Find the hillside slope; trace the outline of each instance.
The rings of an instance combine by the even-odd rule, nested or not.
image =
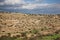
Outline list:
[[[41,35],[44,35],[55,34],[55,33],[60,34],[60,15],[45,15],[39,14],[41,15],[35,14],[25,14],[19,13],[21,14],[17,13],[18,14],[14,13],[9,14],[7,13],[2,14],[4,13],[0,13],[0,36],[7,35],[9,34],[7,33],[11,34],[11,38],[12,36],[21,35],[21,33],[25,32],[26,33],[28,34],[26,35],[30,35],[32,34],[30,33],[35,34],[36,37],[37,33]]]

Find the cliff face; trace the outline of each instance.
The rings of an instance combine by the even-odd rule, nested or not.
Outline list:
[[[19,35],[23,32],[32,33],[33,33],[36,34],[37,32],[42,35],[46,35],[56,33],[60,33],[60,15],[43,15],[29,14],[21,14],[23,13],[18,14],[20,13],[16,14],[11,13],[11,14],[6,13],[2,14],[4,13],[0,13],[0,36],[5,35],[7,35],[9,33],[12,35],[10,36]],[[32,32],[32,31],[33,31],[34,32]]]

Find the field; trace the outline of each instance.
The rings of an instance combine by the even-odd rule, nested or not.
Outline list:
[[[0,16],[0,40],[60,40],[60,14],[55,14],[53,15],[49,14],[51,15],[45,14],[30,14],[16,13],[2,13],[1,11]]]

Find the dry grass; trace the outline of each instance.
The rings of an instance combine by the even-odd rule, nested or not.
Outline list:
[[[4,35],[8,35],[9,32],[11,34],[11,38],[13,36],[20,35],[21,37],[21,33],[26,33],[27,37],[30,37],[32,35],[37,36],[38,34],[42,35],[46,35],[51,34],[49,35],[56,34],[54,33],[60,34],[60,15],[43,15],[29,14],[25,14],[19,13],[21,14],[17,13],[18,14],[12,13],[10,14],[6,13],[2,14],[4,13],[0,13],[0,36]]]

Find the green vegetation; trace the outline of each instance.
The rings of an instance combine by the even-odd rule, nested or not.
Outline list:
[[[44,36],[41,38],[38,37],[38,40],[56,40],[54,39],[60,38],[60,34],[54,34],[51,36]]]
[[[38,36],[29,38],[29,40],[54,40],[58,38],[60,38],[60,34],[54,34],[50,36],[45,36],[41,35],[43,36]],[[1,38],[0,36],[0,40],[28,40],[28,38],[24,37],[23,38],[17,37],[12,37],[6,36],[2,36]],[[25,34],[25,36],[26,36],[26,35]]]
[[[31,31],[32,34],[37,34],[38,32],[38,30],[36,29],[34,29],[32,30]]]
[[[3,36],[1,38],[0,36],[0,40],[15,40],[16,38],[15,37]]]

